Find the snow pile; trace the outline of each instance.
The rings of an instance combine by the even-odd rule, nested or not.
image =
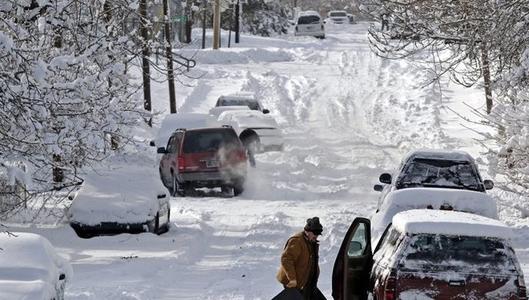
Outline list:
[[[228,48],[222,48],[217,50],[206,49],[198,51],[192,50],[181,50],[180,53],[185,56],[191,56],[200,64],[209,64],[213,65],[220,64],[247,64],[253,62],[285,62],[293,60],[293,55],[287,51],[280,49],[260,49]]]
[[[392,225],[399,231],[412,234],[423,233],[447,235],[493,237],[502,239],[506,239],[512,237],[512,230],[500,221],[481,216],[475,214],[453,211],[449,211],[417,209],[405,211],[397,214],[393,217]]]

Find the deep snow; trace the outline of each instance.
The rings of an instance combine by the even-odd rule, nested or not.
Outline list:
[[[288,237],[301,229],[308,217],[319,216],[324,227],[320,250],[320,288],[330,300],[332,266],[343,236],[355,216],[369,216],[374,213],[378,195],[372,188],[381,172],[395,168],[404,154],[415,148],[461,149],[479,157],[480,144],[473,140],[479,136],[461,125],[462,121],[449,107],[465,115],[471,115],[463,102],[479,107],[484,102],[480,89],[464,89],[446,81],[439,85],[424,86],[432,75],[420,65],[405,61],[384,60],[370,52],[366,34],[369,23],[332,27],[325,40],[302,37],[261,38],[243,35],[237,48],[203,51],[191,49],[181,53],[195,55],[199,65],[189,74],[201,79],[180,78],[186,84],[177,86],[177,105],[179,112],[207,113],[220,95],[244,91],[253,92],[276,119],[285,136],[285,151],[257,155],[257,168],[249,170],[249,179],[244,193],[236,198],[202,197],[172,198],[171,231],[161,236],[150,234],[107,236],[85,240],[78,238],[66,222],[25,228],[20,225],[12,225],[12,229],[43,234],[72,263],[75,277],[66,290],[66,299],[268,299],[282,289],[275,279],[281,251]],[[523,206],[522,200],[494,193],[499,199],[500,219],[516,228],[515,246],[524,270],[529,267],[529,229],[527,221],[513,205]],[[154,137],[164,115],[168,113],[167,83],[151,83],[156,115],[154,129],[141,131],[139,139],[149,140]],[[155,157],[153,147],[149,158],[140,155],[128,158],[130,164]]]

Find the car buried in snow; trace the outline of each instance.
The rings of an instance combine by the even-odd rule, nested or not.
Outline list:
[[[39,235],[33,233],[11,232],[1,232],[0,237],[0,299],[26,299],[59,300],[64,299],[64,292],[67,282],[71,280],[73,272],[71,266],[65,259],[58,255],[55,249],[47,239]]]
[[[334,264],[332,279],[332,295],[335,300],[372,299],[380,300],[399,299],[451,299],[455,300],[486,299],[527,300],[524,277],[509,238],[512,234],[511,229],[496,220],[473,214],[460,212],[425,209],[407,211],[396,214],[386,228],[380,241],[376,243],[372,242],[370,220],[363,218],[355,218],[343,239]]]
[[[383,203],[390,192],[397,190],[413,188],[441,188],[459,190],[466,190],[485,193],[485,191],[493,188],[494,184],[491,180],[483,180],[474,159],[467,153],[463,151],[435,150],[418,150],[410,152],[406,155],[397,169],[394,175],[387,173],[380,174],[379,180],[383,185],[378,184],[373,187],[377,191],[382,192],[378,202],[378,208]]]
[[[169,198],[159,180],[154,167],[136,162],[131,164],[117,163],[112,165],[112,169],[108,168],[99,169],[85,176],[85,180],[69,208],[67,215],[71,226],[80,237],[86,238],[98,235],[107,235],[112,234],[149,232],[160,234],[167,232],[170,226],[170,207]]]

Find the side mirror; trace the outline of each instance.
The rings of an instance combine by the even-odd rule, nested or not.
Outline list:
[[[486,190],[490,190],[494,188],[494,182],[491,180],[484,180],[484,185]]]
[[[387,184],[391,184],[392,180],[392,176],[388,173],[384,173],[380,175],[379,180],[382,183]]]
[[[271,112],[267,109],[263,109],[262,112],[264,114],[268,114]]]
[[[160,154],[166,154],[167,152],[165,148],[164,147],[161,147],[157,148],[157,153]]]
[[[59,277],[59,281],[60,279],[61,281],[66,279],[66,275],[63,273],[61,273]]]
[[[149,142],[149,146],[154,147],[155,147],[155,142],[156,141],[152,140]]]
[[[375,186],[373,187],[375,191],[380,192],[384,191],[383,190],[383,186],[379,184],[375,184],[377,185],[373,185]]]

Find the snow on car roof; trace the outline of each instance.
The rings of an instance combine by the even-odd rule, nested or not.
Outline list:
[[[388,193],[380,207],[379,211],[373,215],[371,222],[372,224],[372,239],[373,245],[377,244],[379,238],[386,228],[392,221],[393,216],[401,212],[414,209],[424,209],[430,206],[434,209],[440,209],[442,205],[450,205],[454,210],[459,211],[472,213],[495,219],[497,219],[498,215],[496,201],[489,195],[485,193],[473,191],[441,188],[424,188],[411,188],[398,190]]]
[[[182,128],[191,129],[213,127],[219,127],[220,125],[215,118],[208,114],[192,113],[180,113],[176,114],[170,114],[165,117],[162,122],[156,138],[155,143],[156,147],[165,147],[170,137],[176,129]]]
[[[116,222],[122,224],[137,224],[152,220],[159,208],[159,201],[168,201],[169,196],[161,183],[156,167],[137,162],[129,163],[114,163],[111,168],[98,169],[86,175],[83,185],[77,196],[74,200],[69,210],[69,220],[87,225],[97,225],[102,222]],[[158,199],[158,195],[166,195],[165,198]]]
[[[303,11],[299,12],[298,17],[305,16],[311,16],[313,15],[320,16],[320,14],[318,12],[309,10],[310,11]]]
[[[251,109],[247,106],[246,105],[242,106],[222,106],[214,107],[210,109],[209,113],[214,116],[217,117],[222,113],[225,111],[241,110],[245,110],[249,111]]]
[[[456,161],[474,161],[471,155],[464,151],[456,150],[448,150],[426,149],[419,149],[421,150],[416,150],[409,152],[405,157],[405,161],[412,157],[416,158],[433,159],[453,160]]]
[[[72,274],[70,265],[61,257],[56,252],[56,251],[47,239],[37,234],[18,232],[13,232],[12,235],[4,233],[0,233],[0,281],[36,281],[55,282],[58,277],[60,272],[64,272],[68,279]]]
[[[231,110],[222,112],[219,116],[218,121],[222,123],[226,123],[241,128],[277,128],[278,124],[272,116],[264,114],[259,111],[251,110]]]
[[[0,280],[0,299],[54,299],[55,293],[55,287],[50,284],[50,283],[39,280],[27,281]]]
[[[396,214],[393,218],[392,225],[398,230],[404,233],[416,234],[421,233],[449,235],[468,236],[476,236],[500,238],[510,238],[512,235],[512,230],[500,221],[470,213],[427,209],[418,209],[416,210],[410,210]]]

